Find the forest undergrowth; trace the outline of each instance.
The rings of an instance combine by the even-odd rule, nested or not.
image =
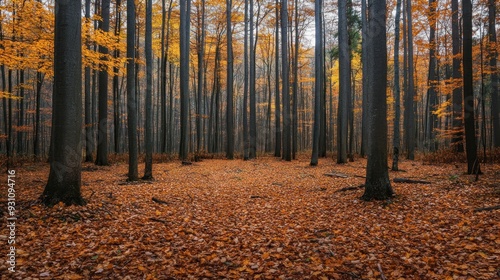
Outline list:
[[[16,223],[16,273],[8,273],[6,261],[0,262],[1,279],[334,279],[500,279],[500,164],[482,164],[483,175],[465,175],[466,165],[459,163],[433,165],[415,161],[400,161],[401,172],[390,172],[391,182],[396,195],[392,200],[368,202],[360,200],[363,190],[366,160],[362,159],[343,165],[335,164],[332,159],[321,159],[317,167],[310,167],[307,157],[289,163],[265,156],[252,161],[214,159],[183,165],[178,161],[154,164],[154,181],[126,182],[127,165],[123,163],[102,167],[84,163],[82,175],[82,193],[88,205],[67,207],[61,204],[48,209],[37,201],[46,183],[49,168],[47,163],[28,163],[16,169],[16,198],[18,219]],[[0,233],[2,259],[7,255],[7,235],[5,228]],[[2,218],[6,217],[7,191],[0,193]],[[394,177],[422,181],[418,183],[395,183]]]

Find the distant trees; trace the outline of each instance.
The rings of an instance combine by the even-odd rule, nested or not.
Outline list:
[[[161,153],[164,160],[176,154],[185,161],[193,154],[195,160],[208,154],[224,155],[228,158],[253,158],[262,153],[271,153],[285,160],[295,159],[301,152],[312,150],[311,165],[318,164],[318,157],[325,157],[327,149],[341,163],[368,154],[369,86],[372,82],[367,66],[370,60],[368,23],[370,14],[365,0],[359,7],[350,0],[330,1],[280,0],[265,2],[252,0],[192,1],[160,0],[151,4],[146,0],[131,2],[102,0],[83,2],[82,57],[85,113],[85,160],[108,165],[109,151],[121,153],[128,144],[132,180],[141,154],[145,153],[149,173],[154,153]],[[474,160],[480,161],[499,146],[500,130],[496,29],[496,1],[478,1],[478,13],[473,14],[472,29],[480,28],[468,43],[466,28],[460,28],[463,12],[453,0],[449,12],[444,1],[394,1],[396,23],[387,28],[388,57],[387,87],[391,88],[388,109],[389,119],[388,134],[392,138],[393,169],[398,169],[397,162],[402,156],[413,160],[416,154],[431,152],[440,148],[453,147],[453,151],[461,152],[465,143],[464,121],[468,121],[468,143],[479,137],[483,153]],[[53,11],[50,1],[14,0],[0,2],[0,151],[10,165],[17,157],[27,155],[42,159],[49,153],[53,94]],[[482,128],[476,136],[468,117],[474,114],[474,125]],[[481,72],[466,77],[471,66]],[[109,75],[112,75],[112,92],[108,89]],[[472,45],[472,54],[461,44]],[[190,45],[190,34],[196,35]],[[334,8],[324,10],[323,4]],[[359,47],[360,32],[363,43]]]
[[[82,105],[82,84],[81,25],[81,1],[64,1],[56,0],[55,5],[54,66],[54,91],[52,121],[52,139],[49,177],[41,198],[45,205],[54,205],[60,202],[70,205],[74,204],[81,205],[85,203],[81,195],[81,157]]]

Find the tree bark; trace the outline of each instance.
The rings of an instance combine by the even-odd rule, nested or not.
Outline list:
[[[233,56],[232,33],[232,16],[231,12],[232,6],[232,0],[226,0],[226,11],[227,29],[226,33],[227,41],[227,73],[226,71],[227,79],[226,85],[227,99],[226,124],[227,136],[227,145],[226,158],[230,159],[234,159],[234,124],[233,91]]]
[[[489,51],[490,59],[489,64],[490,68],[491,98],[491,108],[493,132],[493,146],[496,148],[500,147],[500,114],[499,110],[500,106],[499,93],[499,82],[497,64],[497,57],[498,55],[496,45],[497,47],[496,28],[496,0],[489,0],[489,22],[488,26],[489,42]]]
[[[189,70],[189,51],[190,41],[189,43],[190,35],[190,0],[181,0],[180,3],[180,56],[180,119],[180,140],[179,159],[184,160],[188,159],[189,143]]]
[[[103,56],[108,56],[108,48],[104,46],[99,46],[99,52],[101,56],[101,61],[104,61],[100,64],[98,94],[98,129],[97,146],[96,165],[108,165],[108,115],[107,117],[108,109],[108,76],[106,60]],[[110,4],[110,0],[101,0],[101,15],[102,21],[99,22],[99,29],[103,32],[109,32]]]
[[[389,180],[387,164],[387,111],[386,94],[387,72],[386,19],[386,0],[372,0],[369,6],[369,17],[368,32],[371,36],[368,39],[368,56],[367,65],[370,84],[368,86],[368,93],[370,102],[368,106],[368,110],[370,118],[369,122],[368,135],[369,140],[367,149],[368,157],[366,176],[365,189],[362,199],[367,201],[374,200],[382,200],[391,198],[394,194]]]
[[[351,93],[351,70],[349,50],[349,38],[347,22],[347,0],[338,0],[338,15],[339,19],[338,23],[339,37],[339,94],[337,122],[337,163],[347,163],[348,124],[349,96]]]
[[[323,78],[321,66],[322,66],[322,27],[321,20],[322,4],[322,0],[315,1],[315,67],[314,78],[315,76],[314,91],[314,119],[313,134],[312,155],[310,165],[315,167],[318,163],[319,151],[320,148],[319,145],[321,118],[320,120],[321,102],[321,98],[323,83]]]
[[[469,174],[480,174],[480,166],[477,154],[476,136],[474,106],[473,83],[472,47],[472,5],[471,0],[463,0],[462,3],[463,27],[463,88],[464,110],[465,137],[466,143],[467,165],[468,163],[467,172]]]
[[[127,77],[126,81],[127,85],[127,108],[128,140],[129,160],[128,181],[134,181],[138,180],[138,154],[137,131],[137,107],[136,94],[135,71],[135,27],[136,25],[135,4],[134,0],[127,0],[127,26],[132,28],[127,28]]]
[[[451,143],[455,152],[464,152],[463,141],[463,112],[462,85],[462,78],[460,66],[461,62],[460,55],[460,36],[459,29],[458,0],[451,0],[452,16],[452,37],[453,67],[453,80],[455,84],[452,95],[453,103],[453,134]]]
[[[281,19],[283,19],[281,22],[281,54],[282,70],[281,74],[282,82],[283,104],[283,133],[284,131],[283,140],[283,159],[287,161],[291,161],[292,157],[291,148],[292,150],[291,141],[291,125],[290,104],[289,83],[288,46],[288,0],[282,0],[281,9]]]
[[[81,46],[81,2],[56,0],[55,5],[54,67],[54,88],[52,122],[52,143],[51,147],[55,152],[51,154],[49,178],[41,198],[44,204],[51,206],[61,202],[67,205],[81,205],[86,204],[81,195],[81,160],[82,104],[81,93],[82,89]]]
[[[401,0],[397,0],[396,10],[395,25],[395,34],[394,57],[394,106],[395,114],[394,121],[393,144],[393,152],[392,159],[393,157],[392,168],[393,171],[398,171],[399,169],[398,162],[399,164],[400,138],[400,86],[399,63],[399,54],[400,32],[400,24],[401,4]]]
[[[152,0],[147,0],[146,5],[145,49],[146,67],[146,84],[145,107],[145,168],[144,175],[142,179],[149,180],[153,179],[153,121],[152,98],[153,81],[152,78],[153,55],[152,48]]]

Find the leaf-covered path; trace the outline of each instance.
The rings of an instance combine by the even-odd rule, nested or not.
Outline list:
[[[399,167],[407,172],[390,172],[391,179],[399,177],[430,181],[431,184],[392,183],[397,196],[390,201],[364,202],[360,200],[366,161],[361,160],[345,165],[337,165],[330,159],[321,160],[318,167],[308,167],[309,159],[285,163],[270,157],[251,161],[208,160],[184,166],[177,162],[154,164],[154,182],[126,183],[127,164],[104,167],[84,166],[82,191],[88,204],[83,207],[57,205],[50,209],[35,203],[42,191],[49,170],[47,165],[27,165],[17,169],[17,198],[19,213],[16,232],[17,263],[15,274],[9,274],[4,260],[0,265],[1,279],[222,279],[381,279],[381,272],[388,279],[493,279],[500,276],[500,210],[473,211],[477,208],[500,205],[500,165],[483,165],[484,174],[477,183],[474,177],[464,175],[465,165],[423,165],[417,162],[402,162]],[[6,192],[1,194],[2,217],[6,215]],[[2,229],[2,256],[6,256],[6,237]],[[348,176],[324,176],[328,173]]]

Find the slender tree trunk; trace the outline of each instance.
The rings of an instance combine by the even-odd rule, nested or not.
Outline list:
[[[55,27],[54,50],[54,88],[52,122],[52,142],[51,149],[58,152],[51,153],[49,178],[41,197],[44,204],[51,206],[61,202],[67,205],[81,205],[86,204],[81,195],[81,156],[82,104],[81,93],[82,89],[81,46],[81,2],[55,0]]]
[[[226,71],[227,79],[226,83],[227,101],[226,121],[227,137],[227,147],[226,156],[229,160],[234,158],[234,127],[233,88],[233,56],[232,33],[232,16],[231,12],[232,6],[232,0],[226,0],[226,11],[227,29],[226,33],[227,39],[227,73]]]
[[[349,47],[348,39],[349,40],[347,21],[347,0],[338,0],[338,15],[339,19],[338,23],[339,35],[339,97],[338,104],[337,127],[337,163],[347,163],[347,154],[348,124],[347,126],[349,105],[348,103],[351,92],[350,62]]]
[[[282,0],[281,7],[281,19],[283,19],[281,22],[281,47],[282,77],[283,106],[283,126],[284,130],[283,141],[284,146],[283,149],[283,159],[287,161],[291,161],[292,157],[291,148],[292,150],[291,141],[291,118],[290,105],[289,82],[289,71],[288,58],[289,54],[288,49],[288,1],[286,0]]]
[[[257,141],[256,113],[256,91],[255,87],[256,79],[256,58],[255,51],[254,20],[254,0],[250,0],[249,5],[249,68],[250,66],[249,73],[249,105],[250,109],[249,116],[249,152],[248,156],[250,160],[256,157]]]
[[[92,131],[91,98],[91,70],[89,66],[86,66],[84,76],[84,84],[85,98],[84,96],[85,104],[85,162],[93,162],[93,143],[94,141]],[[85,21],[90,23],[90,9],[91,1],[87,0],[85,2]],[[86,34],[86,46],[87,50],[90,50],[90,34]]]
[[[367,43],[368,38],[367,29],[367,15],[366,0],[361,0],[362,4],[361,12],[362,22],[362,74],[363,72],[362,79],[362,120],[361,127],[362,125],[361,136],[361,148],[360,155],[364,158],[366,154],[367,140],[367,123],[368,119],[367,110],[368,103],[367,98],[367,92],[368,82],[366,73],[368,72],[366,60],[367,58]]]
[[[248,127],[248,88],[249,84],[248,71],[248,44],[249,26],[248,21],[249,17],[248,4],[248,0],[245,0],[245,25],[244,30],[245,28],[244,39],[244,93],[242,111],[243,109],[243,115],[242,119],[243,123],[243,140],[244,160],[249,160],[249,150]]]
[[[152,40],[152,0],[147,0],[146,5],[145,51],[146,65],[146,84],[145,107],[145,149],[146,153],[145,158],[145,168],[144,175],[142,179],[149,180],[153,179],[153,116],[152,103],[153,77],[152,69],[153,63]]]
[[[292,112],[292,158],[296,159],[297,146],[298,136],[298,82],[299,74],[298,76],[299,54],[300,43],[299,38],[299,10],[298,6],[299,4],[298,0],[295,0],[294,10],[295,16],[295,28],[294,57],[293,72],[292,105],[293,103]]]
[[[399,171],[399,165],[400,135],[400,86],[399,63],[399,54],[400,32],[400,28],[401,0],[397,0],[396,10],[395,25],[395,34],[394,57],[394,107],[395,115],[394,119],[393,146],[393,154],[392,171]]]
[[[40,72],[36,72],[36,98],[35,119],[35,123],[34,144],[34,155],[37,160],[41,157],[41,148],[40,141],[41,143],[40,130],[40,125],[41,121],[40,117],[41,97],[41,92],[44,79],[44,75]]]
[[[281,111],[280,90],[280,86],[279,79],[280,81],[279,62],[279,27],[280,23],[279,16],[279,0],[276,0],[275,5],[275,16],[276,20],[275,31],[275,148],[274,157],[281,157],[281,151],[282,147],[281,142],[282,138],[281,123]]]
[[[137,131],[137,108],[136,91],[135,68],[135,36],[136,32],[135,25],[136,27],[135,11],[136,9],[134,0],[127,0],[127,79],[127,114],[129,156],[129,162],[128,181],[134,181],[138,180],[138,154]]]
[[[180,142],[179,157],[182,161],[188,159],[189,143],[189,62],[190,16],[190,0],[181,0],[180,3],[180,24],[181,22],[180,31],[180,101],[181,105],[180,116]]]
[[[100,66],[102,68],[99,72],[99,102],[98,131],[97,148],[96,165],[108,165],[108,127],[108,119],[107,115],[108,111],[108,78],[107,65],[105,61],[106,59],[101,57],[102,62]],[[109,32],[110,0],[102,0],[101,5],[101,13],[102,21],[99,22],[99,29],[103,32]],[[102,56],[106,56],[108,53],[107,47],[103,46],[99,46],[99,52]]]
[[[471,0],[463,0],[462,3],[463,27],[463,87],[464,109],[464,117],[467,161],[468,165],[467,170],[468,174],[478,174],[480,171],[480,167],[477,153],[475,121],[474,106],[473,83],[472,47],[472,5]]]
[[[112,83],[113,85],[114,115],[113,113],[114,121],[114,147],[115,153],[121,153],[122,149],[121,148],[120,142],[122,138],[121,133],[121,121],[120,102],[121,98],[120,94],[119,77],[119,68],[114,66],[113,71],[113,79]],[[121,0],[117,0],[115,6],[115,18],[116,16],[114,31],[115,35],[119,41],[121,30],[121,11],[120,13]],[[120,50],[116,49],[113,55],[115,59],[120,58]]]
[[[454,151],[460,153],[464,152],[463,137],[463,126],[462,87],[462,73],[460,70],[460,40],[458,10],[458,0],[451,0],[451,10],[452,14],[451,19],[451,31],[453,54],[453,80],[454,84],[453,93],[453,136],[451,141]]]
[[[24,69],[23,71],[22,69],[18,71],[18,77],[19,81],[18,86],[19,97],[18,104],[18,114],[17,127],[18,125],[17,132],[17,155],[23,155],[24,153],[24,136],[25,132],[23,130],[24,123],[25,117],[25,107],[24,98],[25,100],[24,91],[24,82],[25,78]]]
[[[493,140],[493,146],[499,149],[500,145],[500,114],[499,110],[500,106],[499,93],[499,81],[497,69],[497,57],[498,55],[496,45],[497,47],[496,28],[496,0],[489,0],[489,22],[488,26],[489,42],[489,54],[490,58],[489,65],[490,69],[491,97],[491,110],[492,118]]]
[[[436,143],[435,130],[439,128],[436,126],[437,118],[436,114],[434,112],[437,108],[437,83],[438,75],[437,70],[436,37],[436,28],[437,24],[436,11],[437,0],[429,0],[429,12],[428,16],[430,25],[429,48],[429,63],[427,99],[426,116],[427,120],[425,124],[427,129],[425,131],[427,148],[431,151],[436,151]]]
[[[319,1],[315,1],[315,68],[314,99],[314,117],[313,136],[312,155],[310,165],[315,166],[318,164],[320,136],[320,124],[321,126],[320,111],[321,111],[320,106],[323,83],[323,78],[321,66],[322,66],[321,59],[322,61],[322,27],[321,20],[322,4],[322,0],[317,0]]]
[[[416,133],[415,126],[415,117],[414,98],[415,94],[414,77],[413,47],[412,17],[412,9],[411,0],[406,0],[407,26],[408,60],[408,86],[405,90],[405,107],[406,115],[408,119],[406,123],[405,132],[406,136],[405,137],[406,141],[407,158],[414,161],[415,143],[415,137]]]
[[[202,144],[202,114],[203,104],[202,100],[203,96],[204,65],[203,63],[204,59],[205,47],[205,1],[201,1],[202,8],[201,9],[201,23],[198,28],[197,44],[198,58],[198,79],[197,90],[198,100],[196,112],[196,124],[197,146],[197,150],[198,154],[201,150]]]

